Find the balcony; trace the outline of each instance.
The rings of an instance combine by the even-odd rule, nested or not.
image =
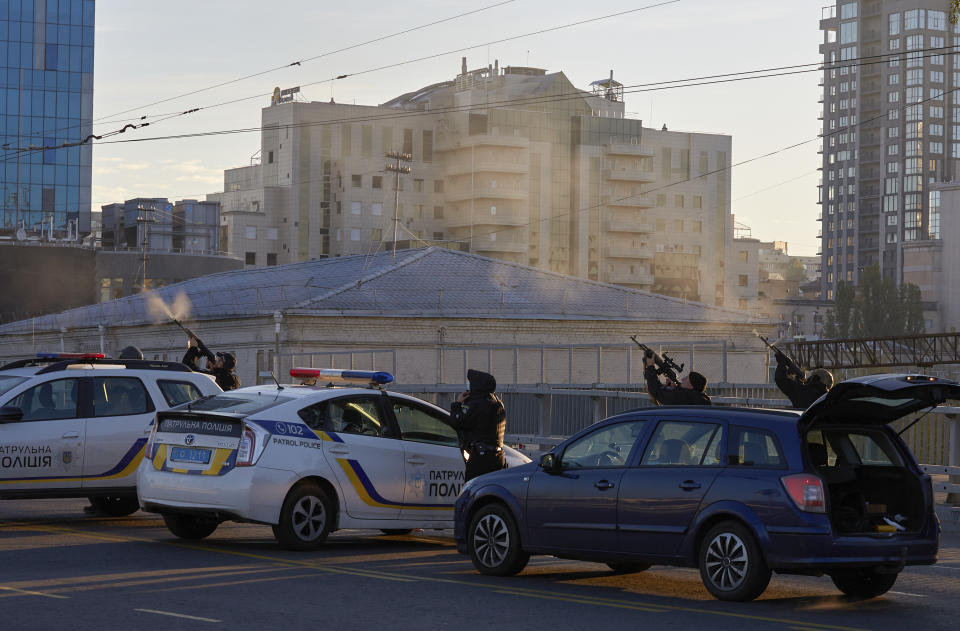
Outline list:
[[[608,180],[617,181],[637,182],[646,183],[651,183],[656,181],[656,177],[651,173],[633,170],[627,170],[605,169],[603,172],[603,178]]]
[[[649,259],[653,258],[653,251],[648,247],[641,247],[611,246],[603,249],[603,254],[605,258],[640,259]]]
[[[607,272],[603,274],[603,282],[628,285],[642,285],[649,286],[653,284],[654,279],[652,274],[645,272],[632,273],[628,271],[617,271],[611,272]]]
[[[446,220],[445,225],[448,229],[466,228],[472,225],[475,227],[484,226],[525,226],[528,222],[527,218],[505,212],[501,212],[497,214],[491,214],[487,208],[480,210],[475,210],[474,215],[472,218],[468,214],[462,217],[458,216]]]
[[[490,146],[523,149],[529,147],[529,140],[523,137],[509,136],[503,136],[485,135],[464,136],[462,135],[455,138],[440,142],[434,149],[441,152],[454,151],[481,146]]]
[[[485,241],[474,241],[472,251],[479,254],[490,253],[495,255],[499,253],[526,253],[529,247],[524,243],[519,243],[508,241]]]
[[[636,195],[634,196],[622,197],[609,200],[604,202],[605,205],[613,207],[648,208],[651,208],[655,206],[654,200],[642,195]]]
[[[614,219],[605,223],[605,230],[612,232],[622,232],[636,234],[648,234],[653,233],[654,229],[652,224],[625,220],[618,220]]]
[[[619,143],[609,143],[606,147],[605,154],[610,155],[637,156],[650,157],[655,157],[655,151],[651,149],[643,148],[639,144]]]
[[[448,175],[454,176],[461,175],[468,175],[472,173],[484,173],[515,174],[524,175],[529,172],[528,164],[526,163],[496,161],[492,160],[483,160],[473,162],[461,159],[448,163],[446,171]]]
[[[482,186],[476,186],[471,189],[449,191],[446,196],[446,202],[454,202],[485,199],[486,200],[526,200],[528,195],[526,191],[522,190],[512,190],[500,187]]]

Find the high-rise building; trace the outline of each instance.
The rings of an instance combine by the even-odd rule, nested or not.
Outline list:
[[[65,147],[61,145],[81,142],[92,133],[95,0],[10,0],[0,3],[0,238],[25,238],[42,235],[46,238],[74,240],[90,231],[91,197],[91,146],[87,144]]]
[[[953,54],[955,44],[960,44],[960,27],[948,23],[947,3],[937,0],[843,0],[824,8],[820,23],[824,38],[820,48],[824,62],[821,97],[823,130],[821,194],[821,258],[822,298],[833,300],[838,281],[857,283],[863,270],[876,264],[885,276],[899,282],[910,282],[911,252],[940,238],[940,193],[931,189],[932,183],[956,180],[960,174],[960,102],[956,90],[960,89],[960,55]],[[925,294],[925,312],[934,313],[937,308]]]
[[[563,73],[528,67],[487,66],[468,71],[465,58],[456,77],[404,94],[380,106],[294,101],[292,91],[277,92],[271,105],[263,109],[260,163],[226,171],[224,192],[207,196],[222,203],[223,248],[253,265],[271,265],[330,256],[370,253],[397,243],[440,244],[538,268],[718,304],[724,304],[725,257],[730,239],[730,136],[644,128],[642,121],[625,117],[622,85],[610,76],[578,90]],[[389,152],[409,155],[409,161],[384,157]],[[387,165],[410,169],[409,174],[386,170]]]

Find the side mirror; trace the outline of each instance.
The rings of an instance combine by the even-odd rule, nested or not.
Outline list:
[[[550,474],[558,473],[560,469],[560,462],[556,455],[551,452],[542,455],[539,462],[539,466],[546,472]]]
[[[21,408],[13,406],[4,406],[0,408],[0,423],[14,422],[21,420],[23,416],[23,412]]]

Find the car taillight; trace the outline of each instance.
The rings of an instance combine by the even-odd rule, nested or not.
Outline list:
[[[804,511],[821,513],[825,513],[825,494],[822,480],[818,477],[806,474],[796,474],[782,477],[782,482],[788,494],[798,508]]]
[[[156,454],[155,453],[156,446],[155,439],[157,428],[156,422],[154,422],[145,447],[145,459],[152,461]]]
[[[266,447],[267,441],[270,435],[267,431],[257,425],[246,425],[245,423],[237,450],[236,466],[251,466],[255,464]]]

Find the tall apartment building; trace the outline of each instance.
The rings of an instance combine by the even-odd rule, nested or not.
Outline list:
[[[0,239],[54,238],[75,240],[90,231],[91,197],[91,145],[55,148],[67,143],[78,143],[92,134],[94,38],[95,1],[91,0],[16,0],[0,3],[0,164]]]
[[[225,191],[207,197],[222,204],[223,247],[252,265],[271,265],[322,257],[373,252],[399,242],[447,244],[494,258],[716,304],[724,304],[724,265],[730,237],[730,136],[645,129],[641,121],[625,118],[622,86],[611,77],[594,82],[588,90],[577,89],[562,72],[548,73],[541,68],[490,66],[468,71],[465,58],[454,79],[423,87],[378,106],[289,101],[278,97],[262,113],[263,130],[259,164],[225,171]],[[388,151],[411,155],[409,175],[386,170]]]
[[[937,0],[864,0],[848,2],[841,1],[825,8],[819,25],[825,37],[820,47],[824,62],[822,104],[823,135],[821,196],[822,211],[821,258],[822,297],[832,301],[838,281],[858,282],[859,274],[866,268],[878,264],[883,274],[899,283],[907,281],[904,271],[914,250],[940,238],[940,193],[931,189],[931,183],[957,180],[960,154],[960,99],[955,91],[960,87],[960,56],[951,53],[960,40],[960,28],[947,22],[947,3]],[[923,296],[929,324],[938,308],[927,295]]]

